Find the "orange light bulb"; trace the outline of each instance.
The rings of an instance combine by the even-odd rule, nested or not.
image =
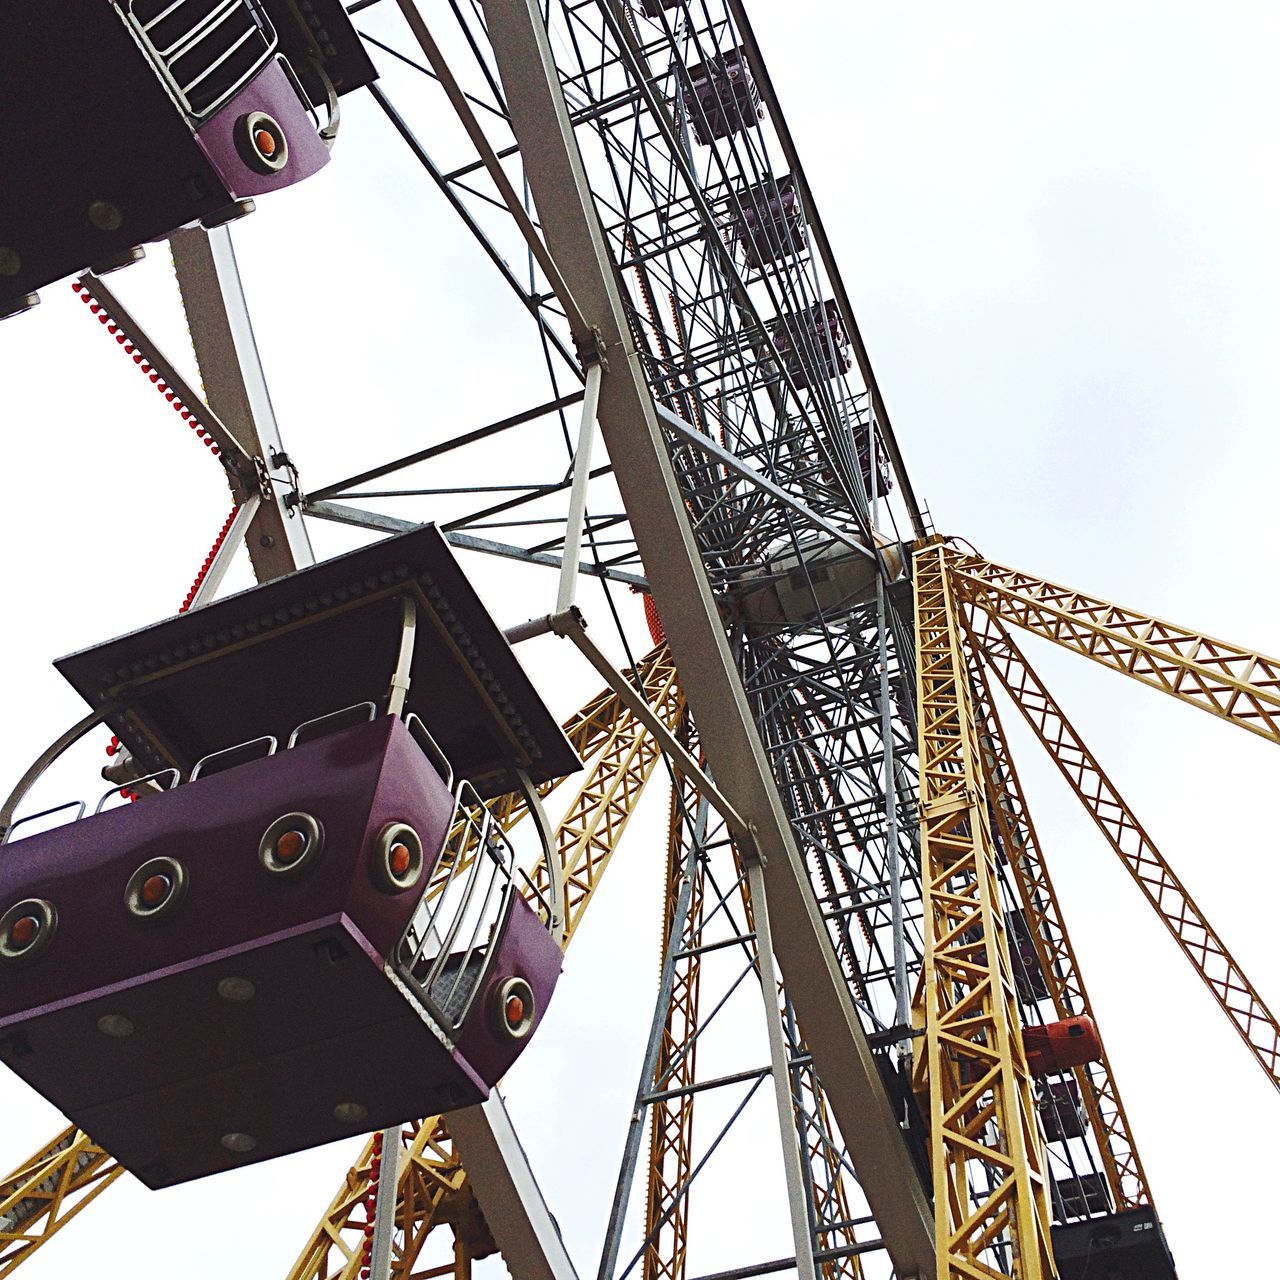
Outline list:
[[[393,875],[399,878],[405,876],[411,868],[413,859],[411,851],[405,843],[396,843],[388,853],[388,865]]]
[[[23,949],[29,946],[34,942],[40,931],[40,922],[35,916],[23,916],[14,922],[10,928],[9,933],[10,944],[15,948]]]
[[[299,830],[288,830],[281,834],[276,842],[275,853],[281,863],[292,863],[304,852],[307,844],[307,837]]]
[[[154,907],[162,903],[171,891],[172,887],[172,882],[169,877],[161,874],[156,874],[147,878],[142,885],[139,894],[139,899],[145,906]]]

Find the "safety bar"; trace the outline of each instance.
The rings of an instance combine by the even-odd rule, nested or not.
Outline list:
[[[68,801],[25,817],[12,823],[0,838],[0,845],[7,844],[15,830],[25,824],[72,807],[77,808],[77,812],[71,823],[78,821],[83,817],[86,807],[85,801]]]
[[[515,868],[514,850],[501,828],[469,782],[463,779],[457,786],[450,833],[436,865],[448,865],[447,875],[435,894],[425,893],[409,922],[395,953],[395,966],[402,980],[412,989],[443,1028],[455,1033],[463,1026],[484,983],[509,918]]]
[[[371,721],[377,716],[377,705],[372,701],[364,701],[306,720],[294,728],[286,742],[286,750],[293,748],[308,729],[357,711],[366,711],[364,722]]]
[[[104,794],[95,807],[94,815],[101,813],[105,805],[112,797],[145,785],[150,782],[168,777],[172,780],[161,788],[164,790],[172,790],[181,782],[181,774],[177,768],[169,767],[112,787]]]
[[[406,728],[417,737],[426,754],[439,766],[443,766],[443,773],[446,789],[452,791],[455,778],[455,774],[451,762],[430,733],[422,719],[415,713],[411,712],[405,719]]]
[[[189,781],[194,782],[202,774],[209,763],[262,744],[267,744],[266,757],[274,755],[278,746],[278,741],[272,734],[259,737],[225,748],[210,753],[200,759],[191,770]]]

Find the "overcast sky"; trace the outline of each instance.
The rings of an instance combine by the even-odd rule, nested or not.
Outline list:
[[[1261,4],[834,5],[797,0],[750,9],[837,253],[911,471],[941,530],[965,536],[990,557],[1270,652],[1280,651],[1273,500],[1280,272],[1274,56],[1280,19]],[[321,176],[268,200],[235,234],[284,437],[309,487],[520,406],[528,325],[369,102],[349,98],[335,160]],[[47,288],[40,309],[0,326],[0,449],[7,481],[0,517],[9,689],[0,776],[12,779],[80,711],[49,666],[52,657],[164,616],[178,605],[229,505],[218,471],[63,285]],[[1255,1274],[1270,1249],[1280,1102],[1070,797],[1013,724],[1007,724],[1181,1276]],[[1280,1001],[1272,899],[1278,894],[1275,747],[1070,656],[1047,651],[1038,665],[1263,994]],[[575,942],[552,1017],[507,1085],[536,1168],[582,1272],[593,1272],[656,978],[662,805],[655,795]],[[335,1188],[351,1152],[338,1146],[156,1195],[122,1181],[27,1266],[29,1277],[280,1276]],[[61,1124],[34,1092],[0,1079],[0,1164],[13,1165]],[[177,349],[183,333],[162,248],[118,279],[121,293]],[[503,625],[537,612],[553,579],[470,563]],[[528,656],[558,714],[583,702],[598,682],[534,644]],[[703,1218],[696,1273],[735,1255],[744,1214]],[[319,530],[322,554],[353,544],[347,534]],[[416,86],[388,77],[411,100]]]

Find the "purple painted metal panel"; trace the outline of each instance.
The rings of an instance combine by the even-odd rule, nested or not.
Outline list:
[[[403,594],[416,601],[419,618],[406,711],[418,714],[455,768],[486,800],[517,788],[516,768],[526,768],[536,784],[581,768],[572,747],[465,575],[440,531],[429,525],[383,540],[59,660],[55,665],[92,706],[120,698],[127,706],[109,725],[149,771],[176,764],[185,770],[210,751],[269,731],[284,740],[295,725],[340,708],[384,699],[401,635]]]
[[[742,212],[736,226],[737,234],[749,264],[756,266],[802,250],[807,241],[802,208],[790,174],[775,180],[771,179],[740,191],[737,197]]]
[[[131,247],[167,237],[176,228],[218,213],[236,198],[266,192],[308,176],[326,162],[328,154],[282,70],[274,61],[262,72],[262,86],[252,83],[196,136],[162,81],[161,73],[134,38],[116,6],[100,2],[77,6],[75,22],[68,21],[66,0],[27,0],[6,7],[0,52],[0,173],[7,178],[0,198],[0,243],[12,274],[0,274],[0,312],[10,302],[74,272],[112,258]],[[268,110],[289,132],[291,159],[280,176],[252,174],[238,159],[222,156],[235,120],[253,108]],[[217,153],[222,174],[211,165],[205,152]]]
[[[495,1085],[514,1062],[537,1029],[553,994],[562,966],[563,954],[535,913],[521,897],[512,900],[510,915],[483,989],[478,995],[458,1042],[459,1051],[489,1086]],[[529,1035],[518,1042],[494,1030],[496,988],[506,979],[513,976],[524,978],[533,990],[535,999],[534,1023]]]
[[[787,370],[798,387],[810,386],[812,368],[804,361],[804,356],[816,357],[820,376],[830,379],[850,370],[852,365],[848,339],[844,333],[836,302],[828,299],[800,312],[778,316],[771,325],[774,340]]]
[[[161,1187],[432,1114],[482,1101],[489,1091],[455,1055],[451,1055],[403,999],[398,1016],[362,1025],[344,1026],[335,1017],[332,1035],[323,1041],[296,1044],[274,1055],[248,1058],[222,1070],[169,1082],[158,1088],[86,1108],[72,1118],[149,1186]],[[249,1135],[255,1146],[238,1152],[222,1144],[230,1134]],[[373,997],[375,981],[391,991],[386,978],[363,966],[370,976],[366,994]],[[192,1015],[213,1014],[214,997],[208,996]],[[364,1111],[336,1110],[354,1103]]]
[[[255,196],[291,185],[315,173],[329,161],[329,153],[281,65],[273,60],[259,75],[195,133],[195,139],[233,199]],[[281,128],[288,143],[288,161],[278,173],[264,173],[246,164],[237,135],[243,132],[241,122],[253,112],[262,112],[274,118]]]
[[[425,885],[449,829],[453,799],[400,721],[383,717],[113,811],[14,843],[0,852],[0,902],[45,896],[58,908],[58,928],[48,948],[26,966],[6,966],[0,986],[0,1058],[152,1185],[187,1180],[239,1162],[317,1145],[360,1129],[333,1113],[341,1102],[360,1102],[372,1126],[483,1099],[486,1085],[460,1056],[451,1052],[382,971],[420,897],[420,890],[390,896],[377,888],[370,871],[378,833],[388,821],[407,821],[423,836]],[[325,847],[311,870],[295,878],[269,875],[257,858],[262,833],[277,817],[294,810],[314,815],[325,827]],[[186,895],[170,918],[140,922],[124,908],[125,884],[138,865],[161,854],[181,860],[190,876]],[[230,1131],[254,1133],[253,1151],[228,1153],[219,1138]],[[264,1112],[245,1098],[271,1099]],[[245,1107],[258,1131],[242,1126]]]
[[[371,873],[380,831],[390,822],[408,822],[424,840],[424,887],[448,835],[453,799],[401,721],[384,716],[115,810],[11,844],[0,851],[0,911],[25,897],[45,897],[57,907],[58,926],[47,948],[28,964],[5,965],[0,978],[0,1058],[150,1186],[163,1186],[482,1100],[529,1040],[512,1041],[491,1022],[497,985],[511,976],[523,977],[535,992],[535,1028],[555,991],[562,953],[523,898],[513,898],[489,973],[455,1051],[450,1051],[417,1005],[384,972],[421,895],[421,888],[394,895],[379,890]],[[273,876],[258,860],[263,832],[290,811],[310,814],[324,826],[324,848],[312,867],[298,876]],[[163,920],[140,921],[125,908],[125,886],[138,866],[161,855],[181,861],[189,880],[178,909]]]
[[[453,807],[448,792],[400,721],[385,717],[182,786],[175,791],[13,843],[0,852],[0,900],[7,902],[29,896],[49,898],[59,909],[58,933],[39,962],[12,972],[0,988],[0,1029],[53,1003],[92,998],[94,990],[144,974],[200,962],[208,953],[257,942],[266,936],[345,912],[370,941],[379,964],[397,942],[417,901],[414,894],[390,896],[379,891],[366,871],[373,839],[386,821],[401,820],[416,826],[432,861],[441,848]],[[258,862],[259,841],[269,823],[291,810],[313,814],[325,827],[325,849],[311,872],[297,878],[269,876]],[[135,919],[124,910],[124,886],[135,869],[149,858],[176,856],[187,868],[191,883],[181,907],[170,919],[153,922]]]
[[[741,49],[735,49],[688,69],[692,92],[682,89],[682,95],[696,139],[703,145],[746,129],[763,115],[758,93]]]

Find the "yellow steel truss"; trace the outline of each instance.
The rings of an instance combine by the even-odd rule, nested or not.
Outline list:
[[[403,1127],[399,1151],[397,1221],[401,1228],[393,1243],[393,1274],[399,1276],[469,1275],[469,1261],[495,1253],[495,1247],[440,1117],[436,1116]],[[377,1188],[371,1169],[374,1146],[371,1139],[334,1197],[312,1237],[289,1273],[289,1280],[356,1280],[360,1271],[367,1227],[372,1221],[367,1207]],[[432,1228],[446,1223],[454,1229],[456,1243],[454,1265],[439,1270],[419,1271],[415,1266]]]
[[[966,661],[965,646],[995,673],[1271,1079],[1280,1088],[1280,1026],[1014,644],[1004,619],[1263,736],[1280,742],[1280,662],[932,542],[915,548],[915,596],[920,759],[921,865],[926,957],[914,1013],[926,1032],[914,1076],[929,1116],[939,1280],[1009,1277],[1053,1280],[1044,1161],[1020,1030],[1005,923],[999,900],[992,821],[1000,834],[1056,1010],[1062,1016],[1089,1010],[1087,995],[980,664]],[[592,768],[555,834],[567,890],[568,944],[661,754],[656,743],[612,691],[603,691],[564,724],[565,733]],[[470,1261],[495,1249],[441,1116],[407,1124],[401,1134],[394,1277],[469,1276]],[[70,1127],[0,1183],[0,1280],[10,1274],[122,1173],[121,1168],[83,1133]],[[656,1106],[651,1134],[647,1229],[657,1228],[644,1257],[645,1280],[684,1280],[688,1204],[672,1205],[691,1165],[693,1093]],[[370,1143],[343,1183],[293,1268],[288,1280],[357,1280],[371,1194]],[[1107,1060],[1076,1073],[1118,1208],[1151,1199]],[[693,1080],[695,1053],[682,1053],[698,1029],[699,966],[695,954],[678,971],[663,1045],[674,1087]],[[670,652],[660,645],[629,672],[665,723],[675,728],[685,709]],[[431,1229],[445,1223],[455,1231],[455,1260],[439,1269],[419,1271],[417,1262]],[[492,803],[498,821],[509,828],[528,812],[525,800],[513,794]],[[672,818],[669,876],[683,875],[679,806]],[[799,1082],[817,1115],[826,1105],[815,1076]],[[823,1274],[859,1276],[857,1257]],[[678,885],[669,878],[664,946]],[[830,1153],[809,1149],[815,1192],[817,1167]],[[548,867],[539,864],[533,881],[545,890]],[[691,930],[701,916],[696,901],[688,914]]]
[[[0,1182],[0,1277],[9,1276],[16,1268],[100,1194],[123,1172],[110,1156],[81,1131],[70,1126]]]
[[[566,897],[566,945],[576,930],[592,894],[609,861],[661,754],[657,741],[627,709],[612,703],[616,718],[598,746],[598,759],[558,827],[556,844],[563,872]],[[642,665],[642,688],[651,707],[669,728],[674,728],[683,712],[684,700],[669,651],[664,647]],[[549,886],[546,863],[539,863],[533,876],[536,887],[545,894]]]
[[[986,663],[1001,682],[1121,861],[1271,1080],[1280,1089],[1280,1025],[1215,930],[1211,926],[1149,835],[1031,667],[1000,620],[974,611],[973,622]]]
[[[1271,740],[1280,742],[1280,661],[1176,625],[988,561],[976,555],[957,555],[952,561],[956,592],[966,601],[999,618],[1041,636]]]
[[[978,660],[979,648],[971,632],[965,635],[971,655],[970,674],[976,721],[979,727],[984,779],[997,828],[1056,1017],[1094,1014],[1073,947],[1070,941],[1060,907],[995,706]],[[1141,1160],[1129,1130],[1127,1116],[1104,1048],[1100,1062],[1073,1069],[1115,1205],[1121,1210],[1152,1202]]]
[[[690,899],[674,967],[672,988],[654,1075],[668,1096],[652,1103],[645,1222],[644,1280],[685,1280],[688,1233],[688,1196],[683,1194],[692,1173],[694,1094],[689,1092],[696,1079],[701,956],[699,951],[706,875],[701,858],[694,861]],[[685,774],[679,772],[671,795],[661,957],[668,954],[683,877],[686,873],[685,826],[687,815],[697,813],[698,794]],[[688,746],[688,722],[686,717],[680,735]]]
[[[934,1196],[938,1280],[1008,1276],[1026,1280],[1046,1280],[1055,1275],[1043,1167],[1044,1160],[1021,1033],[1004,919],[998,899],[997,871],[957,604],[952,592],[946,548],[938,540],[917,545],[914,564],[920,783],[921,869],[925,955],[915,1014],[925,1028],[924,1051],[916,1062],[916,1087],[927,1100]]]

